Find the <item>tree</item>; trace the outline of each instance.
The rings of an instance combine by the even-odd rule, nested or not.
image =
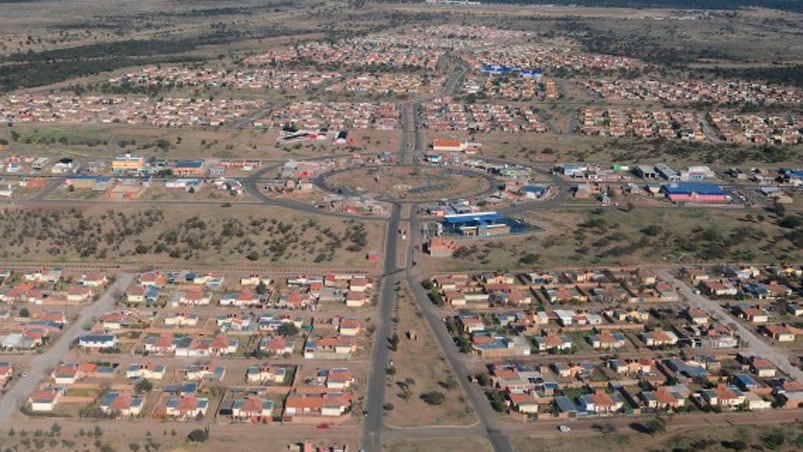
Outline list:
[[[646,432],[652,435],[665,432],[666,428],[664,423],[656,419],[651,419],[653,420],[648,421],[644,426]]]
[[[267,286],[264,282],[260,280],[260,281],[256,288],[256,293],[260,295],[265,295],[267,292]]]
[[[132,452],[138,452],[140,448],[140,446],[139,444],[135,442],[132,442],[128,444],[129,448]]]
[[[722,446],[726,448],[731,450],[740,451],[744,450],[748,448],[748,444],[744,440],[739,439],[731,441],[723,441]]]
[[[209,433],[205,430],[199,429],[195,429],[188,434],[187,439],[192,442],[205,442],[209,437]]]
[[[425,393],[421,395],[422,400],[428,404],[438,406],[436,405],[441,405],[445,402],[445,398],[444,394],[438,391],[430,391],[432,392]]]
[[[483,372],[477,375],[477,379],[478,383],[482,386],[488,386],[491,384],[491,380],[489,375],[487,372]]]
[[[604,423],[596,423],[592,425],[592,429],[593,428],[601,433],[606,435],[612,433],[616,432],[616,427],[613,423],[609,422]]]
[[[290,322],[283,322],[279,327],[277,331],[281,336],[290,337],[294,336],[298,334],[298,329],[294,323]]]
[[[771,209],[775,214],[778,218],[785,216],[786,209],[784,205],[780,203],[776,202]]]
[[[24,317],[26,318],[30,316],[30,313],[28,309],[23,307],[23,308],[20,309],[19,314],[20,317]]]
[[[398,334],[394,333],[389,340],[389,346],[390,350],[395,351],[397,350],[399,342],[399,338]]]
[[[134,389],[135,387],[136,392],[141,393],[145,393],[150,392],[153,388],[153,386],[151,382],[147,379],[143,378],[144,379],[141,379],[136,383]]]
[[[764,446],[771,450],[780,448],[785,442],[785,437],[782,431],[776,429],[772,429],[769,431],[765,432],[760,435],[760,439]]]
[[[541,259],[540,258],[537,254],[533,253],[527,253],[519,259],[519,264],[528,265],[532,265],[537,263]]]
[[[784,228],[790,229],[794,229],[798,227],[803,223],[803,219],[797,216],[790,215],[788,216],[784,216],[777,221],[778,225]]]

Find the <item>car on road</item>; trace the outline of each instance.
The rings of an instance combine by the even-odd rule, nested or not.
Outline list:
[[[317,428],[322,430],[329,429],[329,426],[331,426],[327,423],[322,423],[318,425],[317,424]]]
[[[28,377],[28,373],[26,372],[24,372],[21,374],[23,378]]]
[[[565,433],[567,433],[571,431],[571,429],[569,426],[565,425],[560,425],[558,428],[560,432]]]

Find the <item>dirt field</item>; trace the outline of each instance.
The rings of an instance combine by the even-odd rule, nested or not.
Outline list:
[[[450,173],[439,168],[393,167],[379,167],[377,168],[360,168],[339,173],[328,178],[327,183],[334,187],[347,189],[352,192],[358,192],[370,194],[376,194],[394,199],[402,199],[408,201],[433,201],[445,198],[462,197],[483,192],[491,187],[489,181],[479,176],[470,176]]]
[[[672,141],[651,141],[632,138],[617,138],[584,136],[568,132],[570,120],[568,108],[560,108],[564,111],[554,118],[553,124],[564,133],[526,134],[513,134],[493,133],[472,134],[457,132],[427,132],[427,143],[431,144],[433,139],[448,137],[479,142],[483,145],[478,156],[528,164],[537,163],[550,163],[583,162],[592,163],[653,164],[658,160],[674,166],[686,166],[700,163],[730,165],[767,164],[783,161],[790,164],[803,162],[803,145],[780,148],[776,153],[766,152],[759,148],[746,148],[733,145],[691,144]]]
[[[63,452],[78,450],[98,450],[108,444],[114,452],[135,451],[130,444],[135,443],[139,445],[138,451],[144,451],[148,444],[152,450],[161,450],[175,452],[195,452],[216,451],[228,448],[236,441],[238,451],[250,449],[269,452],[287,451],[289,447],[308,439],[318,446],[348,445],[350,450],[356,450],[359,433],[356,428],[340,426],[336,429],[318,430],[313,427],[289,428],[274,426],[231,425],[227,426],[209,425],[209,439],[202,443],[191,443],[185,439],[191,430],[204,428],[209,424],[192,422],[183,423],[129,422],[124,421],[95,423],[58,420],[33,420],[24,424],[18,423],[3,427],[0,433],[0,447],[20,450],[43,450]],[[53,424],[58,425],[58,434],[50,434]],[[95,436],[95,426],[100,428],[100,436]],[[40,441],[43,446],[38,448]]]
[[[493,450],[486,440],[471,438],[461,438],[459,439],[447,439],[435,440],[399,441],[386,443],[383,448],[386,452],[439,452],[447,450],[462,450],[476,452],[489,451]],[[458,443],[460,447],[456,447]]]
[[[272,130],[203,127],[183,128],[159,128],[144,126],[77,124],[17,124],[10,128],[4,127],[0,130],[0,138],[9,142],[4,154],[47,156],[52,158],[71,157],[77,159],[110,159],[121,153],[129,153],[162,159],[185,159],[206,158],[229,159],[256,159],[266,161],[284,161],[291,158],[297,159],[346,155],[356,152],[369,152],[374,153],[385,150],[395,151],[398,147],[399,133],[368,130],[349,131],[356,141],[354,146],[315,142],[281,145],[277,143],[278,131]],[[12,131],[20,134],[16,142],[12,137]]]
[[[547,213],[535,212],[525,215],[527,221],[544,229],[543,232],[494,240],[462,240],[457,243],[466,247],[466,254],[451,258],[428,258],[423,262],[424,268],[435,272],[444,270],[463,271],[486,269],[503,270],[538,266],[547,268],[585,265],[650,264],[696,262],[718,262],[727,261],[760,262],[794,261],[802,259],[801,249],[796,249],[788,239],[791,230],[778,226],[770,215],[749,214],[739,210],[635,207],[630,213],[611,208],[605,209],[588,208],[551,210]],[[525,257],[531,254],[536,258],[529,266]]]
[[[403,427],[440,425],[470,425],[476,421],[473,411],[462,393],[452,372],[414,301],[405,288],[397,292],[396,331],[399,337],[398,351],[390,353],[396,372],[391,377],[392,383],[388,388],[385,400],[393,405],[393,409],[389,411],[386,420],[389,425]],[[436,390],[444,395],[445,399],[442,405],[432,405],[425,402],[420,395]],[[418,338],[410,339],[409,332],[413,332]]]
[[[575,452],[581,447],[585,450],[610,451],[633,450],[703,451],[718,452],[738,449],[726,447],[737,441],[743,441],[747,446],[743,450],[771,450],[788,451],[799,450],[803,445],[803,427],[800,423],[775,426],[740,426],[692,428],[666,434],[653,436],[635,432],[630,429],[622,430],[606,435],[578,437],[572,433],[556,438],[516,436],[513,440],[513,445],[516,450],[522,452],[552,451],[559,452]],[[776,433],[778,438],[770,437]]]
[[[0,218],[0,232],[6,242],[0,253],[3,259],[19,261],[89,262],[157,264],[191,262],[195,265],[230,264],[295,266],[308,265],[354,267],[364,268],[372,265],[365,258],[365,253],[381,244],[385,228],[380,222],[360,221],[309,214],[273,207],[198,205],[88,205],[55,207],[49,204],[45,206],[5,207]]]

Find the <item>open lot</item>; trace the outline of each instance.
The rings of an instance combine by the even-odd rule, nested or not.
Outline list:
[[[17,124],[12,127],[0,129],[0,137],[9,143],[5,153],[44,156],[54,158],[69,157],[77,159],[108,159],[122,153],[129,153],[162,159],[192,159],[196,158],[249,159],[268,161],[284,161],[291,158],[299,159],[343,155],[355,152],[376,152],[398,148],[398,134],[383,131],[361,130],[350,132],[355,140],[354,146],[338,145],[333,143],[313,141],[286,145],[277,143],[278,130],[258,130],[249,126],[243,130],[235,128],[195,127],[191,129],[171,128],[156,128],[144,126],[75,124]]]
[[[193,443],[187,440],[187,435],[193,430],[206,427],[195,423],[169,425],[157,422],[111,422],[93,423],[58,420],[32,420],[21,426],[11,426],[0,433],[0,444],[12,449],[16,446],[22,450],[36,450],[41,443],[44,450],[61,451],[96,449],[107,446],[116,451],[134,450],[131,444],[139,445],[138,451],[148,448],[176,452],[196,452],[218,450],[230,446],[236,440],[238,447],[257,448],[262,451],[273,452],[287,451],[289,446],[295,446],[308,437],[310,442],[321,446],[348,445],[355,448],[356,436],[352,429],[316,431],[314,427],[290,432],[275,428],[253,428],[246,425],[211,426],[209,440],[202,443]],[[271,441],[265,442],[265,435],[270,435]]]
[[[457,240],[464,249],[451,258],[427,259],[423,265],[434,270],[476,270],[480,268],[497,270],[523,268],[534,265],[563,267],[572,265],[671,264],[690,262],[719,262],[723,261],[770,262],[801,259],[800,249],[795,247],[789,240],[795,231],[778,226],[770,214],[747,213],[740,210],[636,207],[629,212],[611,208],[559,208],[543,213],[535,211],[524,216],[529,223],[544,228],[543,232],[492,240]]]
[[[191,263],[203,265],[270,263],[274,265],[351,265],[362,267],[372,265],[364,258],[370,244],[382,243],[383,225],[378,222],[367,222],[300,213],[275,207],[260,209],[252,206],[180,205],[168,206],[138,204],[117,206],[102,205],[5,207],[0,224],[6,241],[1,254],[3,259],[22,261],[51,260],[55,262],[104,262],[150,264],[157,262]]]
[[[492,450],[489,443],[484,440],[468,438],[453,439],[429,440],[419,440],[393,441],[385,444],[384,449],[389,452],[435,452],[445,450],[459,443],[462,449],[480,452],[481,451],[488,451]]]
[[[572,162],[635,164],[639,163],[650,164],[661,161],[671,165],[690,165],[699,163],[729,165],[763,164],[785,162],[790,164],[803,163],[803,146],[754,148],[710,143],[682,143],[664,140],[642,140],[626,137],[618,138],[580,135],[569,131],[570,115],[577,114],[564,107],[557,109],[554,126],[563,133],[527,134],[508,134],[500,133],[470,134],[462,132],[427,132],[428,143],[437,138],[452,138],[480,142],[482,146],[479,156],[500,159],[524,164]]]
[[[616,451],[624,449],[639,450],[671,450],[675,451],[686,450],[717,452],[731,450],[739,450],[732,447],[734,443],[745,444],[745,450],[795,450],[803,446],[803,428],[798,424],[792,423],[769,427],[753,425],[718,427],[712,426],[679,428],[663,434],[651,435],[635,432],[629,427],[608,434],[578,437],[574,432],[558,437],[554,433],[550,438],[524,436],[516,438],[513,443],[517,451],[549,451],[568,452],[577,450],[578,441],[582,441],[589,450]]]
[[[471,408],[459,387],[454,374],[440,351],[434,338],[425,324],[420,310],[405,287],[397,291],[396,329],[399,340],[396,352],[391,353],[395,371],[390,377],[391,382],[386,393],[386,403],[391,403],[394,408],[388,412],[386,419],[389,425],[401,427],[440,425],[469,425],[477,422]],[[437,405],[424,400],[426,393],[440,392],[444,397],[442,402]]]

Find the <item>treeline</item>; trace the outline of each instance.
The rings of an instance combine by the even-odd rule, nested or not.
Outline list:
[[[78,77],[96,74],[129,66],[162,63],[173,64],[200,61],[201,57],[182,55],[201,46],[226,44],[245,37],[270,37],[308,33],[308,30],[271,29],[252,34],[230,27],[217,27],[212,32],[196,37],[176,40],[160,39],[130,40],[84,45],[61,49],[46,50],[39,52],[15,53],[0,59],[0,92],[23,88],[47,85]]]
[[[762,80],[773,84],[788,85],[803,87],[803,65],[796,65],[792,66],[766,67],[748,67],[726,68],[720,67],[706,70],[717,77],[726,78],[739,78],[747,80]]]
[[[544,4],[573,5],[589,7],[652,8],[689,9],[699,9],[713,10],[717,9],[730,10],[754,7],[758,6],[767,8],[799,12],[803,11],[803,2],[796,0],[676,0],[481,0],[482,3],[529,4]]]
[[[101,72],[110,71],[130,66],[160,63],[182,63],[198,61],[199,57],[177,56],[171,57],[136,58],[128,57],[115,57],[94,60],[88,59],[49,61],[39,61],[13,65],[0,66],[0,92],[11,91],[20,88],[27,88],[48,85],[77,77],[97,74]]]

